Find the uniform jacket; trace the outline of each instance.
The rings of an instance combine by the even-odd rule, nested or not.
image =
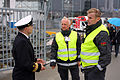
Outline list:
[[[51,48],[51,55],[50,59],[53,60],[53,59],[57,61],[55,62],[50,63],[50,66],[55,66],[56,64],[56,62],[64,63],[68,63],[80,61],[80,58],[77,57],[76,59],[72,61],[68,60],[69,61],[63,61],[59,59],[57,59],[57,56],[58,46],[56,41],[54,37],[53,42]],[[76,42],[77,50],[76,48],[77,52],[77,56],[80,56],[80,52],[81,48],[80,50],[81,44],[81,42],[79,34],[77,34],[77,44]],[[71,30],[67,31],[63,31],[63,29],[61,32],[63,36],[67,36],[68,38],[69,34],[70,36]],[[68,46],[68,42],[66,42],[67,48]]]
[[[34,56],[34,52],[33,47],[29,39],[27,39],[27,37],[21,33],[19,32],[15,39],[14,44],[13,42],[13,47],[12,51],[15,62],[15,65],[13,71],[13,75],[12,73],[13,80],[35,80],[35,74],[36,73],[32,72],[34,68],[33,66],[35,61],[36,61],[35,57]]]
[[[105,31],[101,31],[94,39],[93,41],[96,46],[98,49],[100,53],[98,64],[103,68],[106,68],[107,65],[110,64],[111,60],[111,50],[110,41],[110,37],[109,37],[107,32]],[[86,31],[86,36],[87,36],[94,30],[99,27],[102,23],[101,19],[100,22],[99,20],[96,24],[89,26],[87,26]],[[84,39],[83,40],[84,42]]]

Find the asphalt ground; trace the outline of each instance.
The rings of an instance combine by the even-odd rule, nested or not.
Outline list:
[[[120,80],[120,53],[117,58],[115,58],[114,53],[113,51],[112,53],[112,57],[111,64],[107,67],[106,76],[106,80]],[[39,72],[36,73],[36,80],[60,80],[60,79],[59,75],[57,71],[57,66],[54,70],[49,67],[49,66],[50,65],[46,66],[46,70]],[[4,71],[0,72],[0,80],[12,80],[12,70],[7,70],[9,71]],[[85,80],[83,78],[83,75],[80,71],[80,76],[81,80]],[[72,80],[70,74],[69,76],[69,80]]]

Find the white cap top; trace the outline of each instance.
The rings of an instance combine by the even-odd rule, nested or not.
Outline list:
[[[27,16],[21,19],[17,22],[13,25],[17,27],[23,26],[27,24],[32,20],[32,16],[30,15]]]

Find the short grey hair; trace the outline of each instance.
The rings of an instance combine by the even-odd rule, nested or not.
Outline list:
[[[71,23],[69,19],[68,18],[64,16],[61,21],[64,20],[68,20],[69,24]]]

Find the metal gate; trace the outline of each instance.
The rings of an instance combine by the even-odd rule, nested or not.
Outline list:
[[[38,57],[44,59],[46,62],[46,8],[44,5],[44,9],[43,11],[37,10],[16,9],[4,8],[0,8],[0,71],[9,69],[13,68],[14,64],[14,63],[11,50],[12,48],[13,42],[18,32],[17,28],[16,27],[15,25],[14,27],[14,23],[21,19],[22,18],[26,16],[31,14],[33,17],[33,24],[34,22],[33,28],[33,32],[30,36],[30,39],[33,45],[35,52],[36,57]]]

